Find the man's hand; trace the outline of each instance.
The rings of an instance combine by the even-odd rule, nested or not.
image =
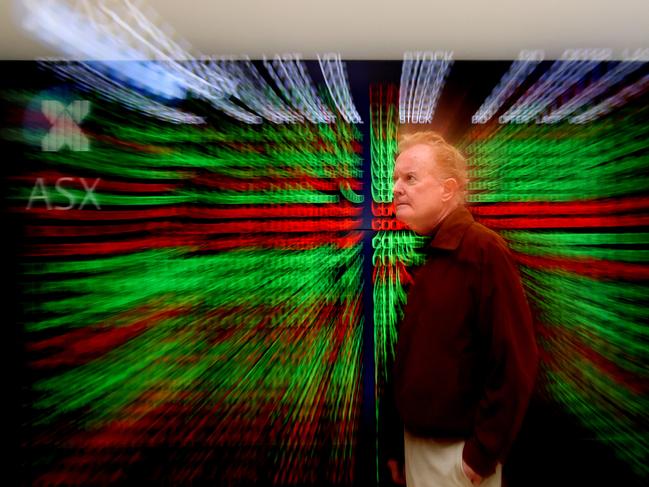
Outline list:
[[[483,477],[478,474],[463,460],[462,463],[462,467],[465,474],[472,484],[478,486],[482,482],[483,478]]]
[[[402,463],[395,459],[390,459],[386,462],[390,471],[391,477],[394,484],[401,485],[405,485],[406,483],[404,469],[404,467]]]

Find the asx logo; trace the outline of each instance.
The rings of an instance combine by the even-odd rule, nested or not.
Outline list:
[[[101,179],[97,178],[92,186],[89,186],[84,178],[61,177],[57,179],[54,189],[58,193],[66,197],[69,203],[66,207],[58,205],[52,206],[50,195],[46,184],[44,178],[40,177],[36,181],[29,198],[26,208],[31,209],[35,201],[44,201],[47,209],[66,210],[74,208],[77,200],[77,196],[62,186],[65,182],[71,182],[78,187],[77,179],[85,190],[85,194],[77,209],[82,209],[87,202],[91,202],[97,209],[101,209],[94,193],[94,191]],[[57,200],[61,199],[56,195],[53,196]]]
[[[57,86],[43,91],[31,98],[23,113],[23,140],[27,143],[47,152],[56,152],[66,148],[73,151],[90,151],[90,138],[81,127],[82,123],[87,120],[91,110],[91,101],[82,99],[80,95],[66,86]]]
[[[41,107],[42,113],[51,125],[49,132],[42,138],[42,151],[58,151],[66,145],[73,151],[89,151],[89,143],[88,139],[84,134],[79,125],[83,119],[87,116],[90,111],[90,102],[87,100],[75,100],[67,105],[57,100],[42,100]]]

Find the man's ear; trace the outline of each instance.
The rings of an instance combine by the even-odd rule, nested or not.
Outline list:
[[[458,181],[454,178],[446,178],[443,183],[443,187],[442,202],[446,202],[454,199],[459,189]]]

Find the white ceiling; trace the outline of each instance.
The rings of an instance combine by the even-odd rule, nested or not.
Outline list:
[[[514,59],[522,49],[543,49],[546,59],[559,58],[566,48],[612,48],[614,59],[622,59],[624,49],[649,48],[649,0],[447,0],[443,1],[407,0],[233,0],[226,2],[218,0],[149,0],[145,3],[152,7],[180,38],[187,40],[197,53],[209,55],[247,55],[253,58],[276,54],[297,53],[308,59],[327,52],[339,52],[343,59],[402,59],[404,51],[421,50],[452,50],[454,59]],[[0,59],[32,59],[60,54],[57,50],[34,39],[24,31],[13,4],[23,0],[0,0]],[[46,3],[50,0],[31,0]]]

